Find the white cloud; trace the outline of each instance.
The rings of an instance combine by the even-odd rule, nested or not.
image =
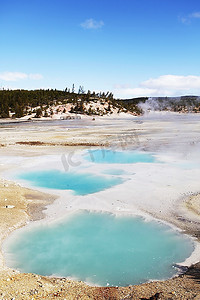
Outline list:
[[[193,88],[200,88],[200,76],[191,76],[193,75],[186,76],[168,75],[164,75],[157,78],[152,78],[148,80],[141,83],[141,86],[149,88],[162,89],[166,89],[181,90],[179,89],[187,90]]]
[[[103,27],[104,26],[104,22],[102,21],[97,21],[91,18],[92,19],[87,19],[85,22],[81,23],[81,27],[83,27],[85,29],[98,29]]]
[[[200,76],[195,76],[191,75],[187,76],[167,75],[163,75],[156,78],[151,78],[147,80],[140,83],[139,86],[131,88],[132,87],[126,87],[120,86],[116,87],[114,92],[117,97],[126,97],[157,96],[178,96],[191,94],[196,95],[200,95]]]
[[[200,18],[200,12],[195,12],[191,14],[188,16],[191,18]]]
[[[35,80],[39,80],[43,78],[44,77],[40,74],[29,74],[18,72],[2,72],[4,73],[0,73],[0,80],[7,81],[16,81],[28,79]]]
[[[4,73],[0,73],[0,79],[6,81],[13,81],[22,80],[27,78],[27,74],[18,72],[2,72]]]
[[[190,24],[192,19],[200,19],[200,12],[194,12],[186,16],[179,17],[180,21],[185,24]]]
[[[179,17],[180,22],[184,24],[189,24],[190,23],[190,19],[187,17]]]

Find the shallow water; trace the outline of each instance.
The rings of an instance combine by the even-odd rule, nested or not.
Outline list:
[[[47,170],[43,171],[35,171],[23,173],[18,175],[18,178],[31,182],[35,186],[48,188],[53,189],[67,190],[71,190],[77,195],[84,195],[98,192],[119,184],[123,182],[122,178],[118,178],[110,176],[99,176],[92,174],[88,173],[64,172],[57,170]]]
[[[151,163],[156,162],[155,158],[152,154],[143,152],[135,151],[116,151],[108,149],[100,149],[96,150],[88,150],[84,156],[86,160],[96,163],[111,163],[109,164],[117,163],[121,164],[140,163]]]
[[[54,223],[50,225],[39,225],[28,229],[24,228],[11,235],[4,245],[4,249],[6,252],[6,260],[9,267],[13,267],[23,272],[31,272],[43,275],[53,275],[71,277],[91,283],[103,286],[109,285],[118,286],[126,286],[132,284],[137,284],[145,282],[151,279],[165,279],[174,275],[177,272],[173,265],[183,261],[189,256],[193,250],[193,245],[189,239],[171,229],[167,226],[156,222],[145,222],[142,218],[126,217],[116,217],[110,214],[79,212],[58,223]]]

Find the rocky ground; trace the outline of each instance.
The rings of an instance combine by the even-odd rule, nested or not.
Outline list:
[[[58,299],[114,299],[158,299],[200,299],[200,263],[199,263],[189,268],[185,274],[175,278],[165,281],[153,282],[136,286],[122,287],[90,287],[82,282],[77,282],[69,280],[65,278],[51,278],[30,274],[16,274],[16,272],[2,273],[0,279],[0,299]]]

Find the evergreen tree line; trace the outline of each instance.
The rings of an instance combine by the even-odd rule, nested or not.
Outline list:
[[[113,94],[110,92],[103,92],[97,93],[89,91],[86,93],[81,85],[76,94],[75,91],[74,84],[71,90],[67,88],[63,91],[54,89],[26,90],[0,90],[0,118],[9,118],[9,112],[11,112],[14,117],[19,118],[25,115],[32,109],[36,107],[41,107],[36,112],[38,116],[42,116],[42,110],[46,111],[47,108],[53,105],[70,103],[74,104],[71,112],[85,113],[84,108],[84,103],[86,102],[99,100],[107,101],[109,104],[107,111],[110,112],[110,104],[119,111],[128,111],[134,113],[141,114],[142,112],[138,105],[139,103],[148,101],[149,98],[145,97],[135,98],[131,99],[117,100],[113,98]],[[165,110],[170,108],[174,111],[179,111],[183,107],[193,110],[194,107],[199,107],[200,111],[200,97],[194,96],[184,96],[180,97],[163,97],[153,98],[160,103],[161,108]],[[93,114],[93,111],[88,111],[87,113]]]
[[[0,90],[0,118],[9,118],[9,112],[14,113],[14,117],[20,118],[27,113],[27,109],[37,107],[37,106],[44,107],[44,106],[48,107],[54,104],[58,104],[59,103],[63,104],[70,103],[77,104],[77,100],[86,101],[96,100],[98,99],[113,100],[113,94],[109,92],[105,93],[97,93],[88,91],[88,93],[84,92],[83,87],[80,86],[78,93],[75,93],[74,84],[71,90],[66,88],[64,91],[54,89],[50,89],[44,90],[45,89],[35,90]]]

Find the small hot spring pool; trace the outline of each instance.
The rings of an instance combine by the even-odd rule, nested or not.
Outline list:
[[[124,180],[118,177],[108,176],[101,176],[90,173],[66,172],[61,171],[57,170],[47,170],[43,171],[38,171],[26,172],[22,173],[17,176],[20,179],[25,180],[31,182],[34,186],[47,188],[52,189],[68,190],[72,190],[75,195],[85,195],[98,192],[119,184],[124,183]]]
[[[106,170],[101,174],[87,173],[83,173],[76,169],[66,172],[55,169],[48,169],[50,170],[45,170],[29,171],[21,173],[16,176],[19,179],[25,180],[30,182],[34,186],[47,188],[54,189],[67,190],[71,190],[77,195],[84,195],[98,192],[112,187],[122,183],[126,180],[119,176],[126,174],[124,170],[118,169],[119,170],[112,169]],[[96,150],[88,150],[82,155],[85,159],[99,164],[108,163],[112,164],[116,163],[120,164],[137,163],[152,163],[157,162],[155,158],[152,154],[143,152],[131,151],[116,151],[101,149]],[[117,176],[111,176],[113,175],[119,175]]]
[[[31,227],[18,230],[7,239],[4,244],[5,259],[8,266],[19,270],[22,272],[31,272],[43,275],[51,275],[65,277],[70,277],[90,283],[102,286],[125,286],[135,284],[143,283],[149,280],[158,279],[165,279],[174,275],[178,271],[174,268],[174,264],[184,261],[193,252],[193,244],[190,239],[167,226],[154,221],[146,222],[141,218],[129,217],[117,217],[111,214],[101,213],[91,213],[84,211],[69,216],[64,220],[50,224],[39,224]]]
[[[89,150],[84,154],[84,158],[89,161],[91,162],[98,163],[107,163],[112,164],[116,163],[120,164],[141,163],[152,163],[156,162],[156,160],[154,156],[150,153],[146,152],[134,151],[118,151],[107,149],[98,149],[96,150]]]

